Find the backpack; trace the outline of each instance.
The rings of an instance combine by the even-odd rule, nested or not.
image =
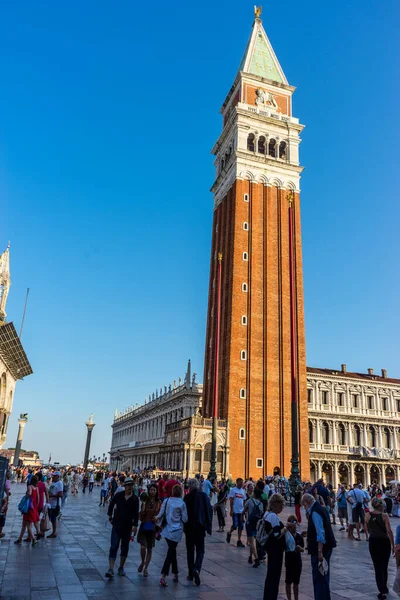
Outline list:
[[[256,527],[257,524],[259,520],[263,515],[263,505],[261,501],[257,501],[257,502],[252,498],[250,498],[253,504],[251,512],[248,512],[248,522]]]
[[[265,523],[263,515],[258,521],[256,527],[256,539],[258,543],[261,547],[264,547],[267,542],[269,537],[269,533],[266,532],[265,527]]]
[[[24,495],[21,500],[19,504],[18,503],[18,508],[22,515],[28,513],[30,506],[30,499],[28,496]]]

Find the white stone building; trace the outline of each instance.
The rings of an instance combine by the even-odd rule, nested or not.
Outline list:
[[[322,476],[335,486],[341,481],[350,484],[357,481],[367,484],[374,482],[381,484],[400,477],[400,379],[390,379],[383,368],[381,375],[376,375],[371,368],[366,374],[348,372],[344,363],[339,371],[307,367],[311,477],[314,480]]]
[[[32,370],[17,333],[12,322],[6,322],[6,304],[11,282],[10,278],[9,259],[9,246],[0,257],[0,448],[2,448],[6,440],[6,434],[13,403],[16,381],[31,374]]]
[[[148,397],[143,405],[130,406],[121,413],[116,412],[114,417],[110,458],[111,467],[132,470],[138,468],[155,467],[174,472],[184,473],[188,476],[194,475],[200,468],[209,466],[211,442],[211,419],[201,419],[201,412],[203,386],[196,382],[196,374],[191,375],[191,365],[190,360],[184,382],[180,379],[172,385],[166,386]],[[219,466],[221,475],[227,468],[226,457],[229,453],[226,449],[226,422],[221,420],[218,435]]]

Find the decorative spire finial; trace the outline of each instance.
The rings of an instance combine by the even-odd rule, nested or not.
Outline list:
[[[254,13],[256,21],[257,20],[262,20],[260,19],[262,12],[262,6],[256,6],[255,4],[254,9]]]

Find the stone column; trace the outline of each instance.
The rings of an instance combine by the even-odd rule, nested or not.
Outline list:
[[[314,419],[311,423],[312,427],[312,440],[315,445],[317,442],[317,428],[315,420]]]
[[[352,487],[354,482],[355,482],[354,466],[355,466],[353,462],[349,462],[348,464],[349,482],[349,487]]]
[[[18,419],[19,427],[17,439],[14,456],[14,466],[18,466],[18,465],[22,443],[24,428],[28,420],[28,415],[26,414],[20,414],[20,418]]]
[[[348,444],[349,446],[353,446],[353,425],[354,424],[350,423],[348,425]]]
[[[391,428],[390,427],[391,435],[391,445],[394,450],[395,450],[398,448],[397,441],[396,426],[395,426]]]
[[[338,425],[337,421],[333,421],[333,431],[332,429],[333,437],[332,442],[335,447],[336,447],[338,443],[337,436],[337,425]]]
[[[195,448],[192,446],[191,445],[189,452],[189,462],[188,469],[190,470],[188,471],[193,473],[194,469],[195,452]]]
[[[337,490],[338,486],[339,477],[338,474],[338,464],[335,460],[332,466],[332,474],[333,482],[332,484],[335,491]]]
[[[382,426],[379,425],[378,428],[378,446],[379,448],[383,448],[382,431]]]
[[[187,466],[187,449],[185,444],[183,447],[182,467],[183,474],[184,478],[186,476]]]
[[[87,468],[90,450],[91,438],[93,429],[95,425],[93,421],[93,415],[90,415],[89,420],[89,421],[85,423],[85,424],[87,428],[87,437],[85,451],[83,466],[84,470],[88,469]]]
[[[316,463],[316,478],[317,480],[321,478],[322,474],[322,462],[319,460],[317,460]]]
[[[378,469],[379,477],[378,484],[380,488],[385,480],[384,473],[386,467],[384,466],[386,465],[378,465]]]
[[[321,422],[318,418],[316,421],[316,434],[317,448],[319,449],[321,442],[321,429],[320,424],[321,426]]]
[[[370,478],[369,467],[367,463],[363,463],[362,465],[364,470],[364,487],[368,486],[370,483]]]
[[[363,446],[367,446],[367,434],[365,422],[360,425],[361,435],[361,445]]]
[[[332,445],[333,445],[334,431],[334,425],[332,421],[328,421],[327,424],[328,424],[329,436],[329,444]]]
[[[345,435],[344,439],[345,443],[345,445],[349,446],[349,424],[345,422],[344,423]]]
[[[314,401],[314,406],[315,408],[320,405],[319,390],[319,386],[320,382],[318,381],[315,382]]]
[[[360,402],[361,414],[366,414],[367,410],[366,409],[366,404],[365,391],[363,387],[361,388],[360,397]]]

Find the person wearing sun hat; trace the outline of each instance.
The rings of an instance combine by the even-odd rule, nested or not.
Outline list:
[[[114,579],[114,567],[119,546],[121,546],[120,555],[120,565],[118,569],[118,575],[125,576],[124,566],[129,550],[129,544],[132,532],[135,536],[137,532],[139,509],[139,500],[133,493],[134,480],[130,477],[126,477],[123,483],[124,490],[115,494],[110,502],[108,509],[108,516],[112,526],[110,551],[109,552],[109,569],[106,574],[106,578],[110,579]]]

